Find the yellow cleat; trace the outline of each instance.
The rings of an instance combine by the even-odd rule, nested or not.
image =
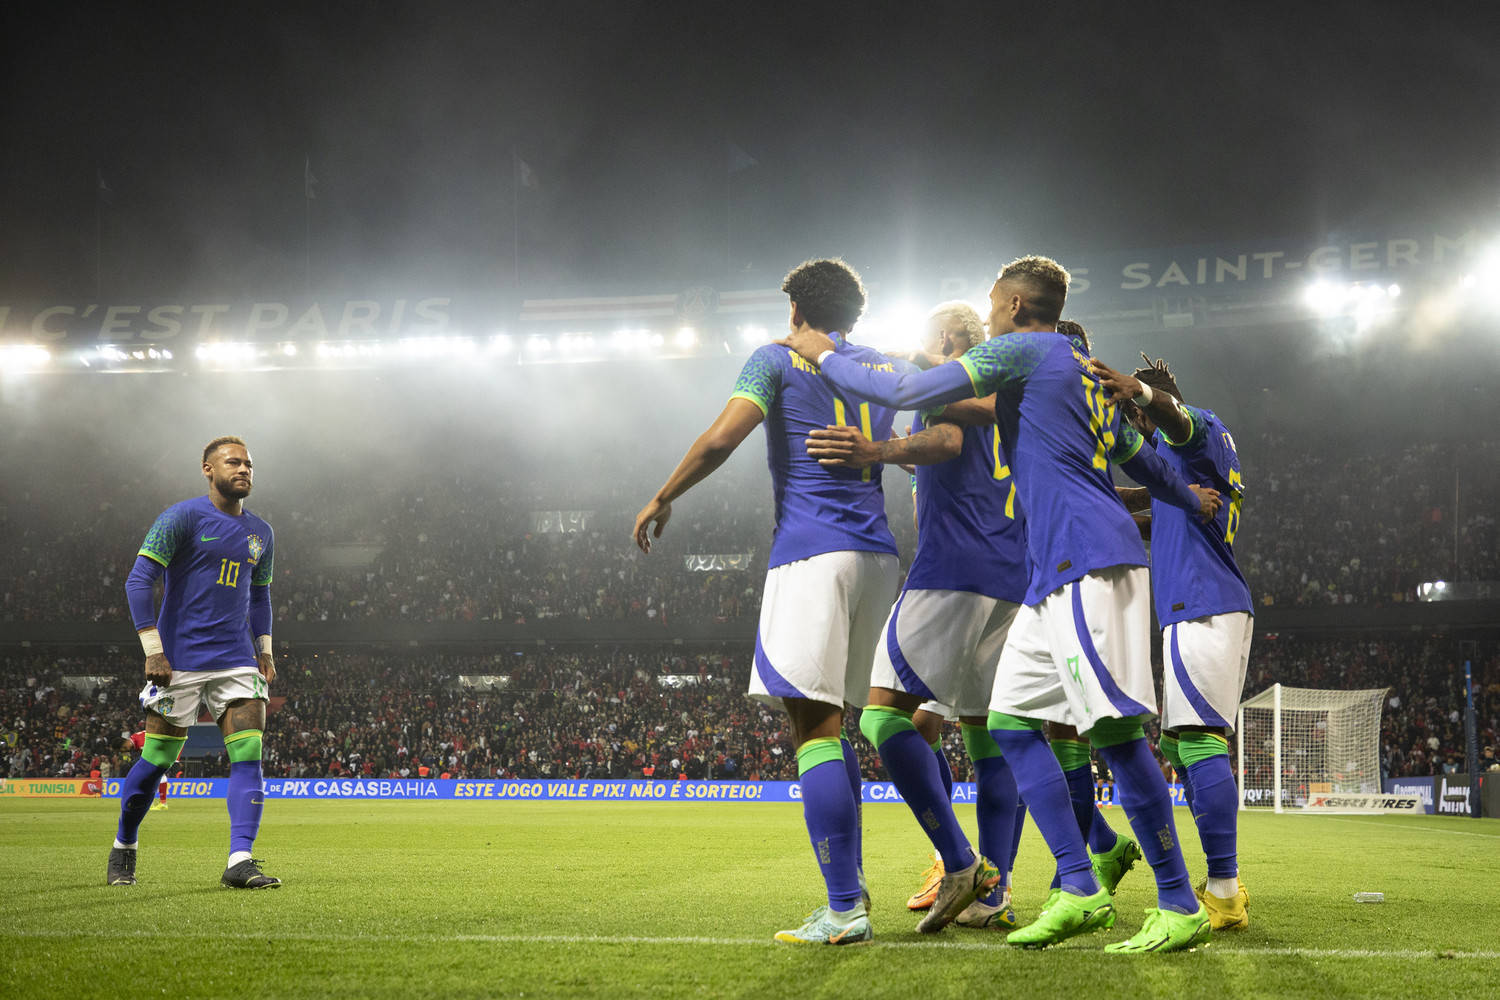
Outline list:
[[[930,909],[936,899],[945,874],[944,866],[940,856],[934,854],[933,863],[923,872],[921,886],[907,901],[907,909],[914,911],[924,911]]]
[[[1243,930],[1248,928],[1250,923],[1248,893],[1242,881],[1237,879],[1238,891],[1234,897],[1225,899],[1207,892],[1205,879],[1196,886],[1196,893],[1208,913],[1213,931],[1228,930]]]

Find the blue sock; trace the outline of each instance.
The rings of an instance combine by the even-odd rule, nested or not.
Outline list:
[[[810,839],[827,888],[828,905],[831,909],[846,911],[859,905],[861,900],[856,853],[858,810],[850,789],[846,765],[841,759],[828,759],[807,769],[800,777],[804,816]]]
[[[264,796],[261,760],[231,763],[227,799],[227,805],[230,818],[230,853],[250,852],[261,822]]]
[[[1120,804],[1124,809],[1142,851],[1153,870],[1157,883],[1159,907],[1194,914],[1200,905],[1191,888],[1185,863],[1175,830],[1170,797],[1160,769],[1144,737],[1140,737],[1098,749],[1114,776]]]
[[[930,746],[913,727],[886,736],[877,749],[892,781],[910,808],[942,859],[947,871],[954,872],[970,866],[974,859],[974,852],[953,811],[950,792],[945,794],[937,760]]]
[[[1217,755],[1189,765],[1188,769],[1195,792],[1194,818],[1207,860],[1208,877],[1232,879],[1238,876],[1237,853],[1237,823],[1238,793],[1228,755]]]
[[[1011,766],[1019,791],[1056,861],[1060,878],[1059,885],[1066,891],[1085,896],[1094,895],[1099,889],[1079,826],[1073,812],[1067,785],[1059,765],[1040,729],[997,728],[996,720],[1000,713],[990,713],[990,732]]]
[[[954,777],[948,760],[944,752],[940,739],[932,749],[936,758],[944,791],[951,803],[954,785]]]
[[[856,845],[855,850],[857,866],[862,870],[863,866],[862,841],[862,814],[863,784],[860,766],[857,754],[851,742],[845,737],[841,735],[840,739],[844,763],[856,806]]]
[[[979,851],[997,865],[1005,865],[1001,881],[993,893],[1003,895],[1004,887],[1009,886],[1009,869],[1015,853],[1016,824],[1015,817],[1019,809],[1019,800],[1015,778],[1003,755],[973,760],[977,790],[976,805]],[[984,900],[991,905],[998,903],[998,898]]]
[[[1195,793],[1188,765],[1177,770],[1178,779],[1183,789],[1185,801],[1191,813],[1196,817],[1195,806],[1194,808]]]
[[[1018,799],[1018,803],[1014,826],[1012,845],[1004,880],[1005,885],[1010,886],[1010,873],[1014,868],[1027,815],[1027,806],[1024,799]],[[1011,774],[1014,780],[1014,773]]]
[[[137,842],[139,828],[156,794],[160,779],[167,769],[149,762],[145,757],[139,757],[120,784],[121,809],[116,837],[120,844],[133,844]]]
[[[1118,836],[1099,810],[1096,801],[1094,778],[1091,765],[1064,772],[1075,814],[1081,830],[1084,834],[1090,851],[1097,854],[1106,853],[1115,846]]]

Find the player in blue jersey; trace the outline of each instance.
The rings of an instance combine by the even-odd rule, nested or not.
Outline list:
[[[1017,947],[1044,947],[1072,935],[1113,926],[1115,915],[1109,894],[1095,878],[1059,764],[1041,731],[1046,720],[1072,724],[1089,737],[1115,776],[1126,811],[1157,877],[1158,905],[1131,939],[1107,946],[1112,951],[1157,952],[1189,949],[1210,935],[1209,918],[1189,885],[1166,786],[1141,726],[1155,708],[1149,641],[1148,574],[1143,544],[1109,477],[1109,465],[1116,462],[1136,481],[1187,510],[1210,517],[1220,506],[1217,492],[1191,490],[1119,415],[1079,345],[1055,331],[1069,284],[1066,270],[1046,257],[1023,257],[1005,266],[991,290],[990,341],[970,351],[956,364],[904,375],[867,369],[837,356],[833,342],[815,331],[797,330],[786,341],[840,389],[891,407],[923,409],[994,393],[1003,449],[1025,515],[1031,576],[1025,600],[1008,634],[990,703],[989,728],[1014,772],[1023,798],[1058,862],[1062,883],[1034,923],[1012,932],[1007,939]]]
[[[1147,365],[1128,377],[1094,361],[1094,370],[1140,431],[1152,440],[1165,461],[1188,481],[1216,489],[1230,498],[1212,522],[1204,523],[1157,501],[1151,502],[1153,599],[1163,638],[1164,686],[1161,751],[1180,775],[1208,862],[1207,878],[1198,890],[1215,930],[1243,929],[1249,926],[1248,895],[1239,874],[1237,855],[1238,792],[1228,753],[1228,742],[1243,688],[1253,629],[1253,606],[1250,591],[1233,555],[1233,542],[1239,527],[1244,487],[1242,471],[1232,435],[1216,413],[1184,404],[1176,381],[1165,362],[1146,359]]]
[[[638,546],[648,553],[668,522],[674,501],[716,469],[757,425],[764,423],[773,494],[775,522],[748,693],[786,706],[795,742],[805,820],[827,891],[827,905],[817,907],[800,927],[776,933],[776,940],[788,943],[850,944],[872,939],[860,858],[860,774],[855,750],[841,732],[844,705],[862,703],[869,686],[871,663],[883,620],[899,584],[896,546],[886,521],[880,467],[861,470],[825,467],[805,452],[808,433],[831,423],[858,426],[870,437],[887,438],[896,411],[835,390],[814,366],[783,345],[767,344],[749,357],[721,414],[695,442],[655,496],[637,515],[633,535]],[[854,364],[893,373],[910,367],[844,338],[864,308],[865,294],[858,275],[841,260],[811,260],[792,270],[782,285],[791,302],[790,328],[818,333]]]
[[[904,587],[887,620],[875,658],[868,701],[861,715],[860,728],[878,751],[891,778],[934,846],[945,873],[917,930],[932,934],[955,920],[965,926],[1015,926],[1001,872],[988,862],[993,857],[1010,870],[1018,802],[1014,777],[986,727],[985,718],[996,665],[1008,629],[1027,587],[1025,532],[1008,469],[1002,459],[991,404],[989,424],[964,428],[940,416],[919,413],[912,436],[873,443],[853,428],[828,428],[809,437],[809,452],[824,462],[863,467],[882,461],[914,465],[918,546]],[[936,702],[955,709],[976,775],[981,854],[976,854],[952,811],[951,784],[914,719],[916,709]],[[945,337],[949,352],[958,355],[982,340],[982,323],[974,309],[962,303],[949,303],[936,309],[930,321],[939,326],[953,318],[970,331],[961,339]]]
[[[111,885],[136,884],[137,833],[160,777],[175,762],[202,707],[219,724],[230,763],[229,791],[230,851],[221,885],[251,889],[278,887],[280,880],[264,874],[251,854],[263,808],[261,755],[269,684],[275,676],[271,639],[272,616],[269,589],[273,570],[273,535],[268,523],[242,507],[253,486],[253,464],[242,439],[222,436],[209,443],[202,456],[202,471],[209,484],[208,494],[172,505],[158,517],[147,534],[126,583],[127,600],[145,655],[145,687],[140,697],[147,716],[143,752],[121,783],[121,808],[116,838],[109,856],[107,882]],[[153,605],[153,583],[165,574],[165,586],[159,615]]]

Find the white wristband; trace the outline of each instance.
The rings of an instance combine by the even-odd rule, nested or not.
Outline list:
[[[138,635],[144,653],[147,657],[162,655],[164,651],[162,642],[158,630],[153,627],[141,631]]]
[[[836,352],[832,350],[826,350],[819,354],[816,360],[816,363],[820,368],[829,356]]]
[[[1132,401],[1138,406],[1143,407],[1150,405],[1154,395],[1152,388],[1148,384],[1141,382],[1141,392],[1134,397]]]
[[[259,636],[257,642],[260,653],[264,655],[271,655],[273,640],[270,634]]]

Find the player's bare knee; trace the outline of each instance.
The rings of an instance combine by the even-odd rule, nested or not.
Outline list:
[[[175,737],[186,737],[187,729],[173,724],[160,714],[151,709],[147,709],[145,730],[148,734]]]
[[[229,703],[225,711],[218,721],[221,732],[227,735],[249,729],[265,729],[265,701],[257,699],[238,699]]]

